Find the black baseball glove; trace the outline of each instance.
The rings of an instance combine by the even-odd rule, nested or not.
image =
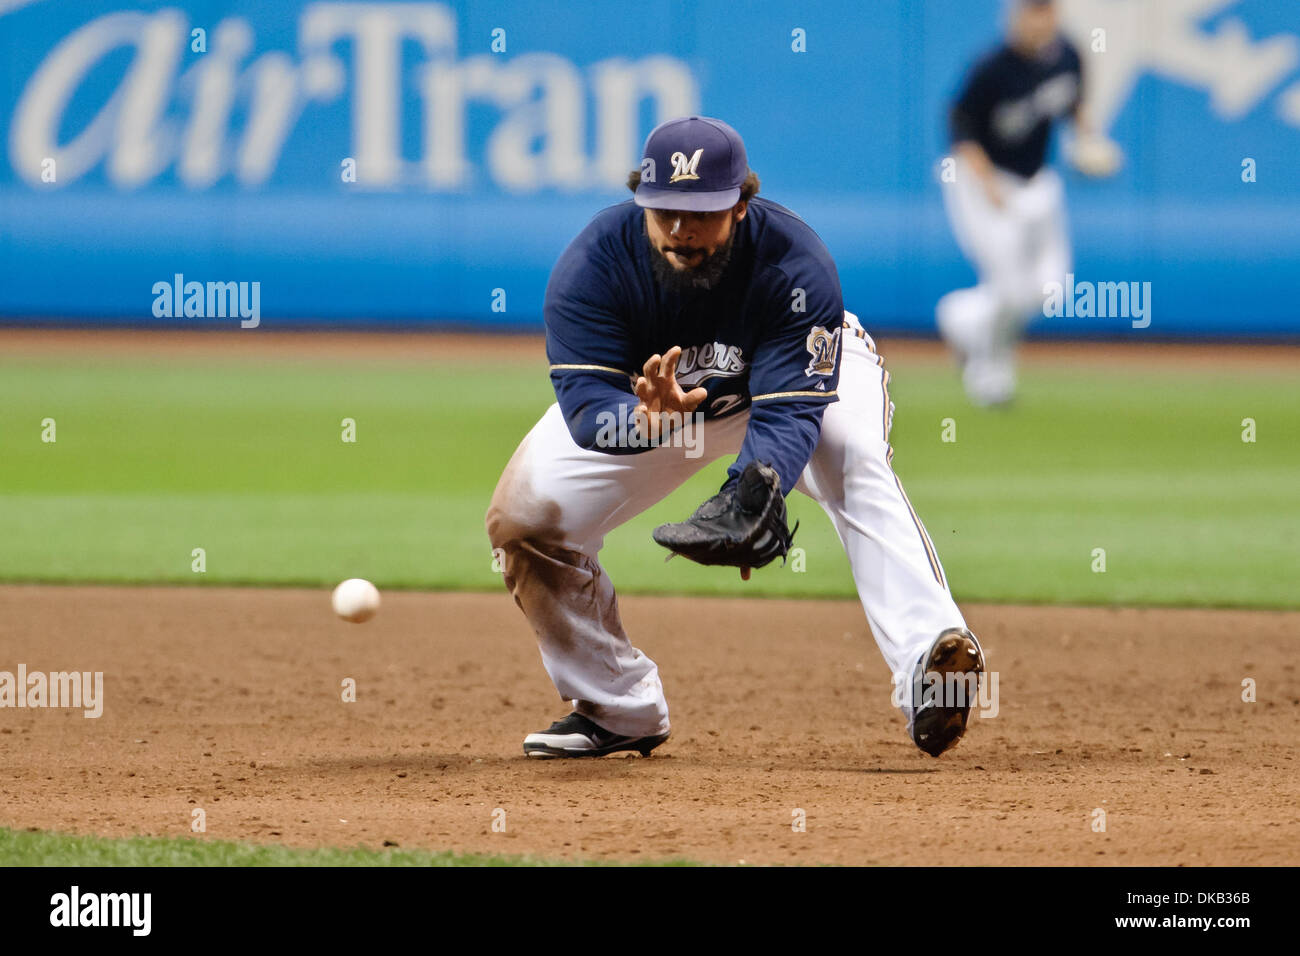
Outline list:
[[[661,525],[653,531],[654,540],[671,551],[704,565],[734,566],[744,569],[762,567],[788,552],[794,533],[788,528],[786,509],[779,476],[769,465],[761,462],[750,462],[737,480],[706,501],[684,522]]]

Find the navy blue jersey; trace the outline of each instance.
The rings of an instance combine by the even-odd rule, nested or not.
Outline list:
[[[1060,37],[1041,56],[1029,57],[1005,45],[976,63],[950,113],[952,142],[975,141],[982,147],[996,167],[1027,177],[1033,176],[1045,163],[1052,123],[1078,110],[1082,86],[1081,63],[1076,49]]]
[[[599,437],[611,414],[628,423],[637,402],[632,386],[647,359],[679,345],[683,350],[676,376],[684,391],[703,386],[709,394],[697,410],[708,420],[751,410],[742,451],[728,473],[734,479],[751,459],[769,462],[781,477],[783,492],[792,489],[816,445],[826,404],[836,400],[844,307],[836,268],[821,239],[799,217],[777,204],[755,197],[736,230],[729,267],[714,287],[681,293],[664,290],[655,279],[643,210],[630,201],[602,210],[566,249],[552,272],[544,304],[548,361],[556,396],[574,440],[581,447],[617,454],[645,450],[637,447],[611,447]]]

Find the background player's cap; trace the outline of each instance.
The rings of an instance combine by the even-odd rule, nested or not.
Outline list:
[[[732,127],[718,119],[696,116],[673,119],[656,127],[646,140],[641,167],[641,180],[635,192],[635,202],[642,207],[660,209],[677,209],[696,212],[713,212],[728,209],[738,201],[741,187],[749,171],[746,151],[741,137]]]

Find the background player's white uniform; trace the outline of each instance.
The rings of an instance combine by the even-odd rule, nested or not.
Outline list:
[[[972,401],[983,406],[1001,403],[1012,397],[1016,388],[1015,350],[1027,325],[1042,308],[1045,284],[1064,281],[1072,262],[1063,184],[1055,170],[1045,166],[1029,179],[1001,169],[994,171],[1004,200],[1001,208],[993,205],[973,173],[961,159],[956,160],[955,181],[943,184],[944,205],[955,237],[961,249],[978,273],[977,285],[949,293],[940,300],[935,313],[942,337],[963,357],[963,384]]]
[[[939,331],[963,362],[963,383],[972,401],[985,406],[1005,402],[1015,394],[1015,350],[1027,323],[1042,311],[1046,283],[1063,282],[1072,265],[1063,186],[1058,173],[1044,165],[1053,124],[1061,117],[1078,114],[1083,80],[1078,53],[1059,36],[1043,49],[1031,54],[1007,45],[982,58],[967,78],[951,112],[952,137],[956,151],[954,176],[942,178],[945,208],[959,246],[978,273],[977,285],[945,295],[935,308]],[[970,160],[962,154],[961,144],[972,144],[992,165],[993,190],[1001,202],[996,204]]]

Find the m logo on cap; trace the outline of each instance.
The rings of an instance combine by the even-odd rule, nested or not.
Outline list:
[[[672,154],[671,159],[673,166],[674,172],[669,181],[671,183],[686,179],[699,180],[699,176],[696,172],[703,150],[699,148],[688,160],[684,153],[679,151]]]

